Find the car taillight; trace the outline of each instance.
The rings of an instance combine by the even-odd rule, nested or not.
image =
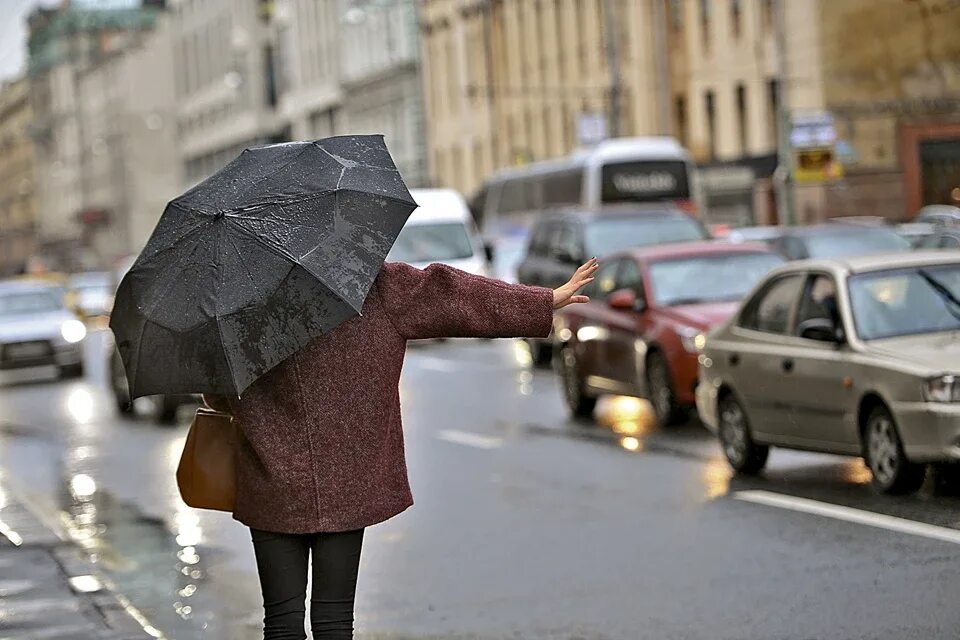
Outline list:
[[[696,204],[694,200],[690,199],[677,199],[673,201],[680,209],[689,214],[696,216],[698,213],[698,209]]]

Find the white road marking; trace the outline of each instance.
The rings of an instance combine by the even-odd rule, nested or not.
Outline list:
[[[449,442],[482,449],[494,449],[503,446],[503,438],[487,436],[469,432],[454,430],[443,430],[438,432],[437,437],[442,440]]]
[[[822,516],[910,535],[914,535],[956,544],[960,544],[960,530],[928,524],[907,519],[818,501],[760,490],[738,491],[733,496],[738,500]]]

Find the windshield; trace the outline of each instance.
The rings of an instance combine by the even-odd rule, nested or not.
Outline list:
[[[410,225],[403,228],[387,257],[387,261],[396,261],[412,263],[421,263],[470,258],[475,254],[465,226],[462,222],[446,222],[441,223]]]
[[[16,293],[0,294],[0,316],[30,314],[58,310],[60,306],[57,297],[52,293],[45,291],[29,291]]]
[[[708,237],[702,226],[694,219],[683,215],[671,216],[649,216],[602,218],[592,220],[586,225],[585,236],[588,255],[600,256],[628,248],[676,242],[702,240]]]
[[[729,301],[737,301],[744,297],[762,277],[775,267],[783,263],[784,259],[777,255],[764,253],[739,253],[733,254],[693,257],[654,263],[649,266],[653,298],[658,306]]]
[[[883,228],[869,228],[864,226],[855,230],[845,230],[838,232],[826,233],[807,236],[806,241],[809,257],[814,258],[823,258],[858,255],[874,253],[905,251],[911,249],[911,243],[892,230]]]
[[[864,340],[930,333],[960,329],[960,265],[955,264],[919,268],[913,267],[851,276],[848,281],[851,308],[858,335]]]

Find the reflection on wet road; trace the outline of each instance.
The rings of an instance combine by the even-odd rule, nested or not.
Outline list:
[[[567,420],[553,374],[531,368],[524,344],[512,341],[453,341],[412,345],[401,386],[410,473],[417,504],[401,516],[370,530],[365,542],[358,605],[358,638],[758,638],[945,638],[960,625],[960,614],[944,600],[960,567],[952,543],[860,524],[793,508],[734,498],[761,495],[789,496],[960,530],[960,500],[926,488],[917,496],[893,498],[873,494],[862,462],[846,458],[775,450],[763,478],[734,479],[711,436],[695,421],[666,430],[657,428],[646,402],[614,396],[599,403],[595,424]],[[108,390],[102,333],[88,343],[88,371],[85,379],[59,381],[43,370],[0,375],[0,471],[32,505],[88,551],[104,574],[166,638],[259,638],[259,598],[248,532],[227,515],[188,509],[177,496],[174,475],[190,410],[172,427],[157,426],[149,417],[118,416]]]

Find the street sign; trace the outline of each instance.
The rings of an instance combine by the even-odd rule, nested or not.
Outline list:
[[[797,183],[810,184],[821,183],[839,179],[843,176],[843,169],[836,152],[837,137],[832,114],[825,112],[802,112],[793,114],[790,133],[790,141],[794,156],[793,160],[794,178]]]

